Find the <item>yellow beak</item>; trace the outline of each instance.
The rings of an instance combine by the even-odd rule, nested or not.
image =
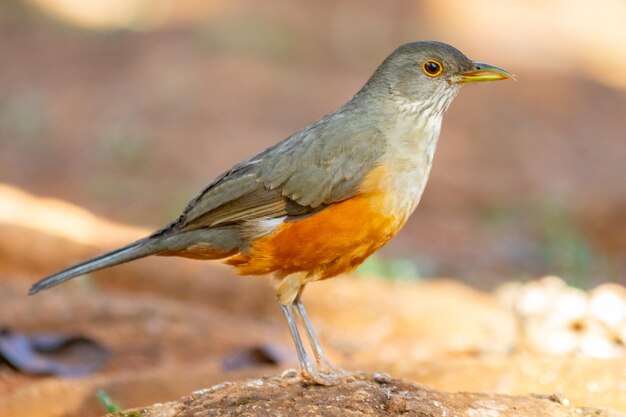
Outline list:
[[[475,62],[473,70],[463,73],[458,74],[455,78],[453,82],[456,83],[481,82],[502,80],[515,77],[512,74],[501,68],[487,64],[478,62]]]

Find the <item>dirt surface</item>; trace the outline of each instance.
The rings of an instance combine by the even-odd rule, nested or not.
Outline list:
[[[218,263],[153,257],[93,274],[33,297],[25,296],[29,285],[46,273],[139,236],[145,231],[110,222],[69,204],[34,197],[12,188],[0,188],[0,199],[6,203],[0,208],[0,324],[27,335],[45,330],[90,337],[112,351],[111,359],[97,374],[75,380],[23,374],[0,362],[0,415],[11,417],[94,417],[104,414],[95,394],[101,389],[125,409],[176,400],[190,392],[219,383],[279,374],[297,364],[291,340],[271,290],[263,278],[234,277]],[[476,392],[520,395],[561,393],[574,404],[626,411],[625,364],[623,356],[604,359],[571,355],[554,355],[527,350],[515,313],[491,293],[480,292],[454,280],[412,281],[396,282],[384,280],[342,277],[309,286],[303,297],[321,341],[332,361],[345,369],[384,372],[445,392]],[[36,214],[40,221],[21,226],[18,214]],[[82,225],[70,234],[60,223]],[[266,352],[275,363],[259,360],[258,351]],[[11,206],[14,222],[5,221]]]
[[[469,393],[444,393],[415,384],[381,375],[360,375],[352,380],[330,387],[311,386],[277,377],[267,377],[236,382],[228,382],[200,391],[178,401],[130,411],[121,414],[126,416],[159,417],[257,416],[318,416],[322,417],[341,416],[402,416],[429,417],[452,416],[487,417],[525,417],[534,416],[557,417],[597,417],[624,416],[624,414],[598,409],[580,407],[572,404],[567,398],[559,396],[515,396]]]

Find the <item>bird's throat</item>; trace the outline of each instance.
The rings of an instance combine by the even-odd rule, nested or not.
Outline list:
[[[399,113],[397,122],[388,139],[389,141],[383,164],[387,170],[384,186],[389,194],[390,198],[388,207],[405,221],[417,206],[426,185],[431,168],[440,131],[443,113],[439,112],[432,114],[406,112],[408,113]]]

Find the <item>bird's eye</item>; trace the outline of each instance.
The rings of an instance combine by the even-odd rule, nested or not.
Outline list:
[[[422,65],[422,69],[424,73],[431,77],[436,77],[440,75],[443,71],[443,67],[440,62],[439,62],[435,60],[426,60]]]

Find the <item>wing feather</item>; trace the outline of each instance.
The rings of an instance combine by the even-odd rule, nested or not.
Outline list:
[[[295,217],[306,216],[336,202],[344,200],[358,193],[360,184],[368,173],[378,164],[386,143],[384,136],[377,130],[370,127],[348,122],[345,115],[331,114],[321,119],[285,140],[227,171],[215,180],[191,201],[179,219],[161,232],[171,231],[184,231],[245,222],[259,218]]]

